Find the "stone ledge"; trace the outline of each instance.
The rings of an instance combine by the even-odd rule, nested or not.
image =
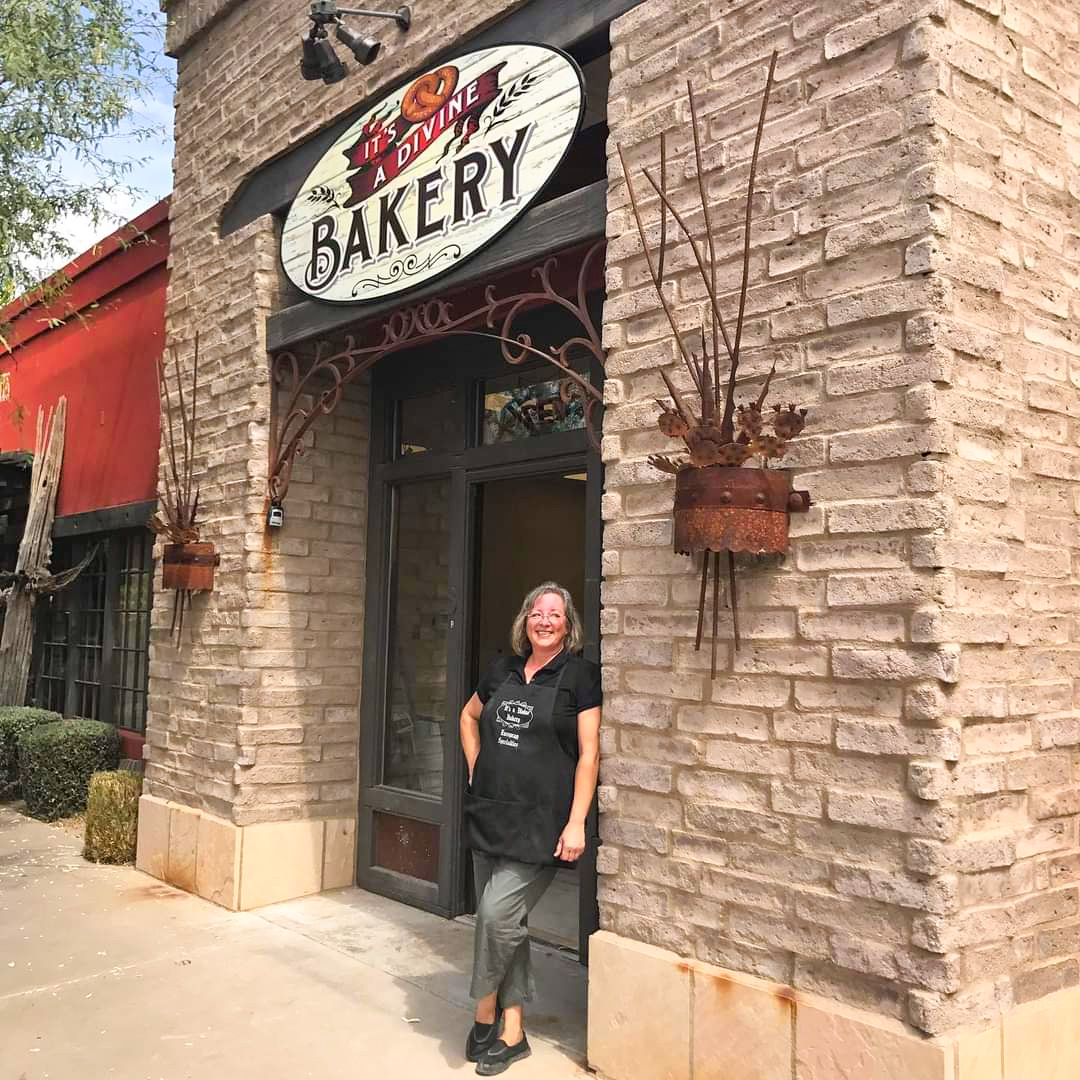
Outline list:
[[[354,819],[318,819],[239,826],[196,809],[145,794],[140,800],[136,867],[152,876],[232,910],[246,910],[354,883],[355,823]]]
[[[834,1080],[1071,1080],[1080,1075],[1080,988],[1072,988],[1009,1011],[992,1028],[930,1039],[897,1022],[782,985],[678,956],[665,950],[600,930],[590,941],[588,1065],[606,1080]]]

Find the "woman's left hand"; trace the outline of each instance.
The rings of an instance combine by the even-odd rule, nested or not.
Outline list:
[[[585,829],[584,824],[577,824],[570,822],[566,826],[561,834],[554,853],[555,858],[568,862],[576,862],[584,852],[586,844],[585,839]]]

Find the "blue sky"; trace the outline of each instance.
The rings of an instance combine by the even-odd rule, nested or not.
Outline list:
[[[174,62],[162,53],[165,15],[159,11],[159,0],[130,0],[130,8],[154,20],[161,31],[153,45],[159,59],[160,76],[153,81],[151,98],[133,104],[132,128],[143,128],[150,125],[161,128],[161,137],[150,141],[138,141],[121,133],[109,141],[108,150],[109,155],[134,163],[127,184],[138,191],[133,194],[117,194],[105,203],[111,219],[94,224],[91,220],[75,216],[65,222],[65,230],[76,253],[80,254],[169,193],[172,187]],[[63,165],[64,171],[76,176],[82,167],[73,159]],[[66,263],[67,259],[58,259],[55,265],[43,268],[48,272]]]

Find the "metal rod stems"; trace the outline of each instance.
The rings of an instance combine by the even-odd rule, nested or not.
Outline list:
[[[720,568],[720,555],[717,551],[713,556],[713,615],[712,638],[711,667],[711,678],[715,680],[717,667],[717,641],[719,617],[719,590]],[[710,553],[706,550],[706,561]]]
[[[738,616],[736,584],[735,561],[734,552],[728,551],[729,575],[729,601],[732,614],[734,644],[737,651],[740,646],[740,638]],[[717,573],[719,568],[717,563]]]
[[[695,643],[695,650],[700,650],[703,635],[704,615],[706,602],[709,565],[709,552],[705,551],[703,558],[701,584],[698,609],[698,618]]]

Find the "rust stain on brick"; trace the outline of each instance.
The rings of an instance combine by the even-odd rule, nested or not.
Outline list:
[[[796,1004],[795,992],[793,988],[786,985],[769,984],[762,987],[761,991],[774,999],[786,1009],[794,1009]],[[717,993],[725,996],[733,992],[736,986],[736,981],[728,976],[698,971],[698,977],[705,977],[713,983]],[[681,970],[685,965],[679,964]]]

